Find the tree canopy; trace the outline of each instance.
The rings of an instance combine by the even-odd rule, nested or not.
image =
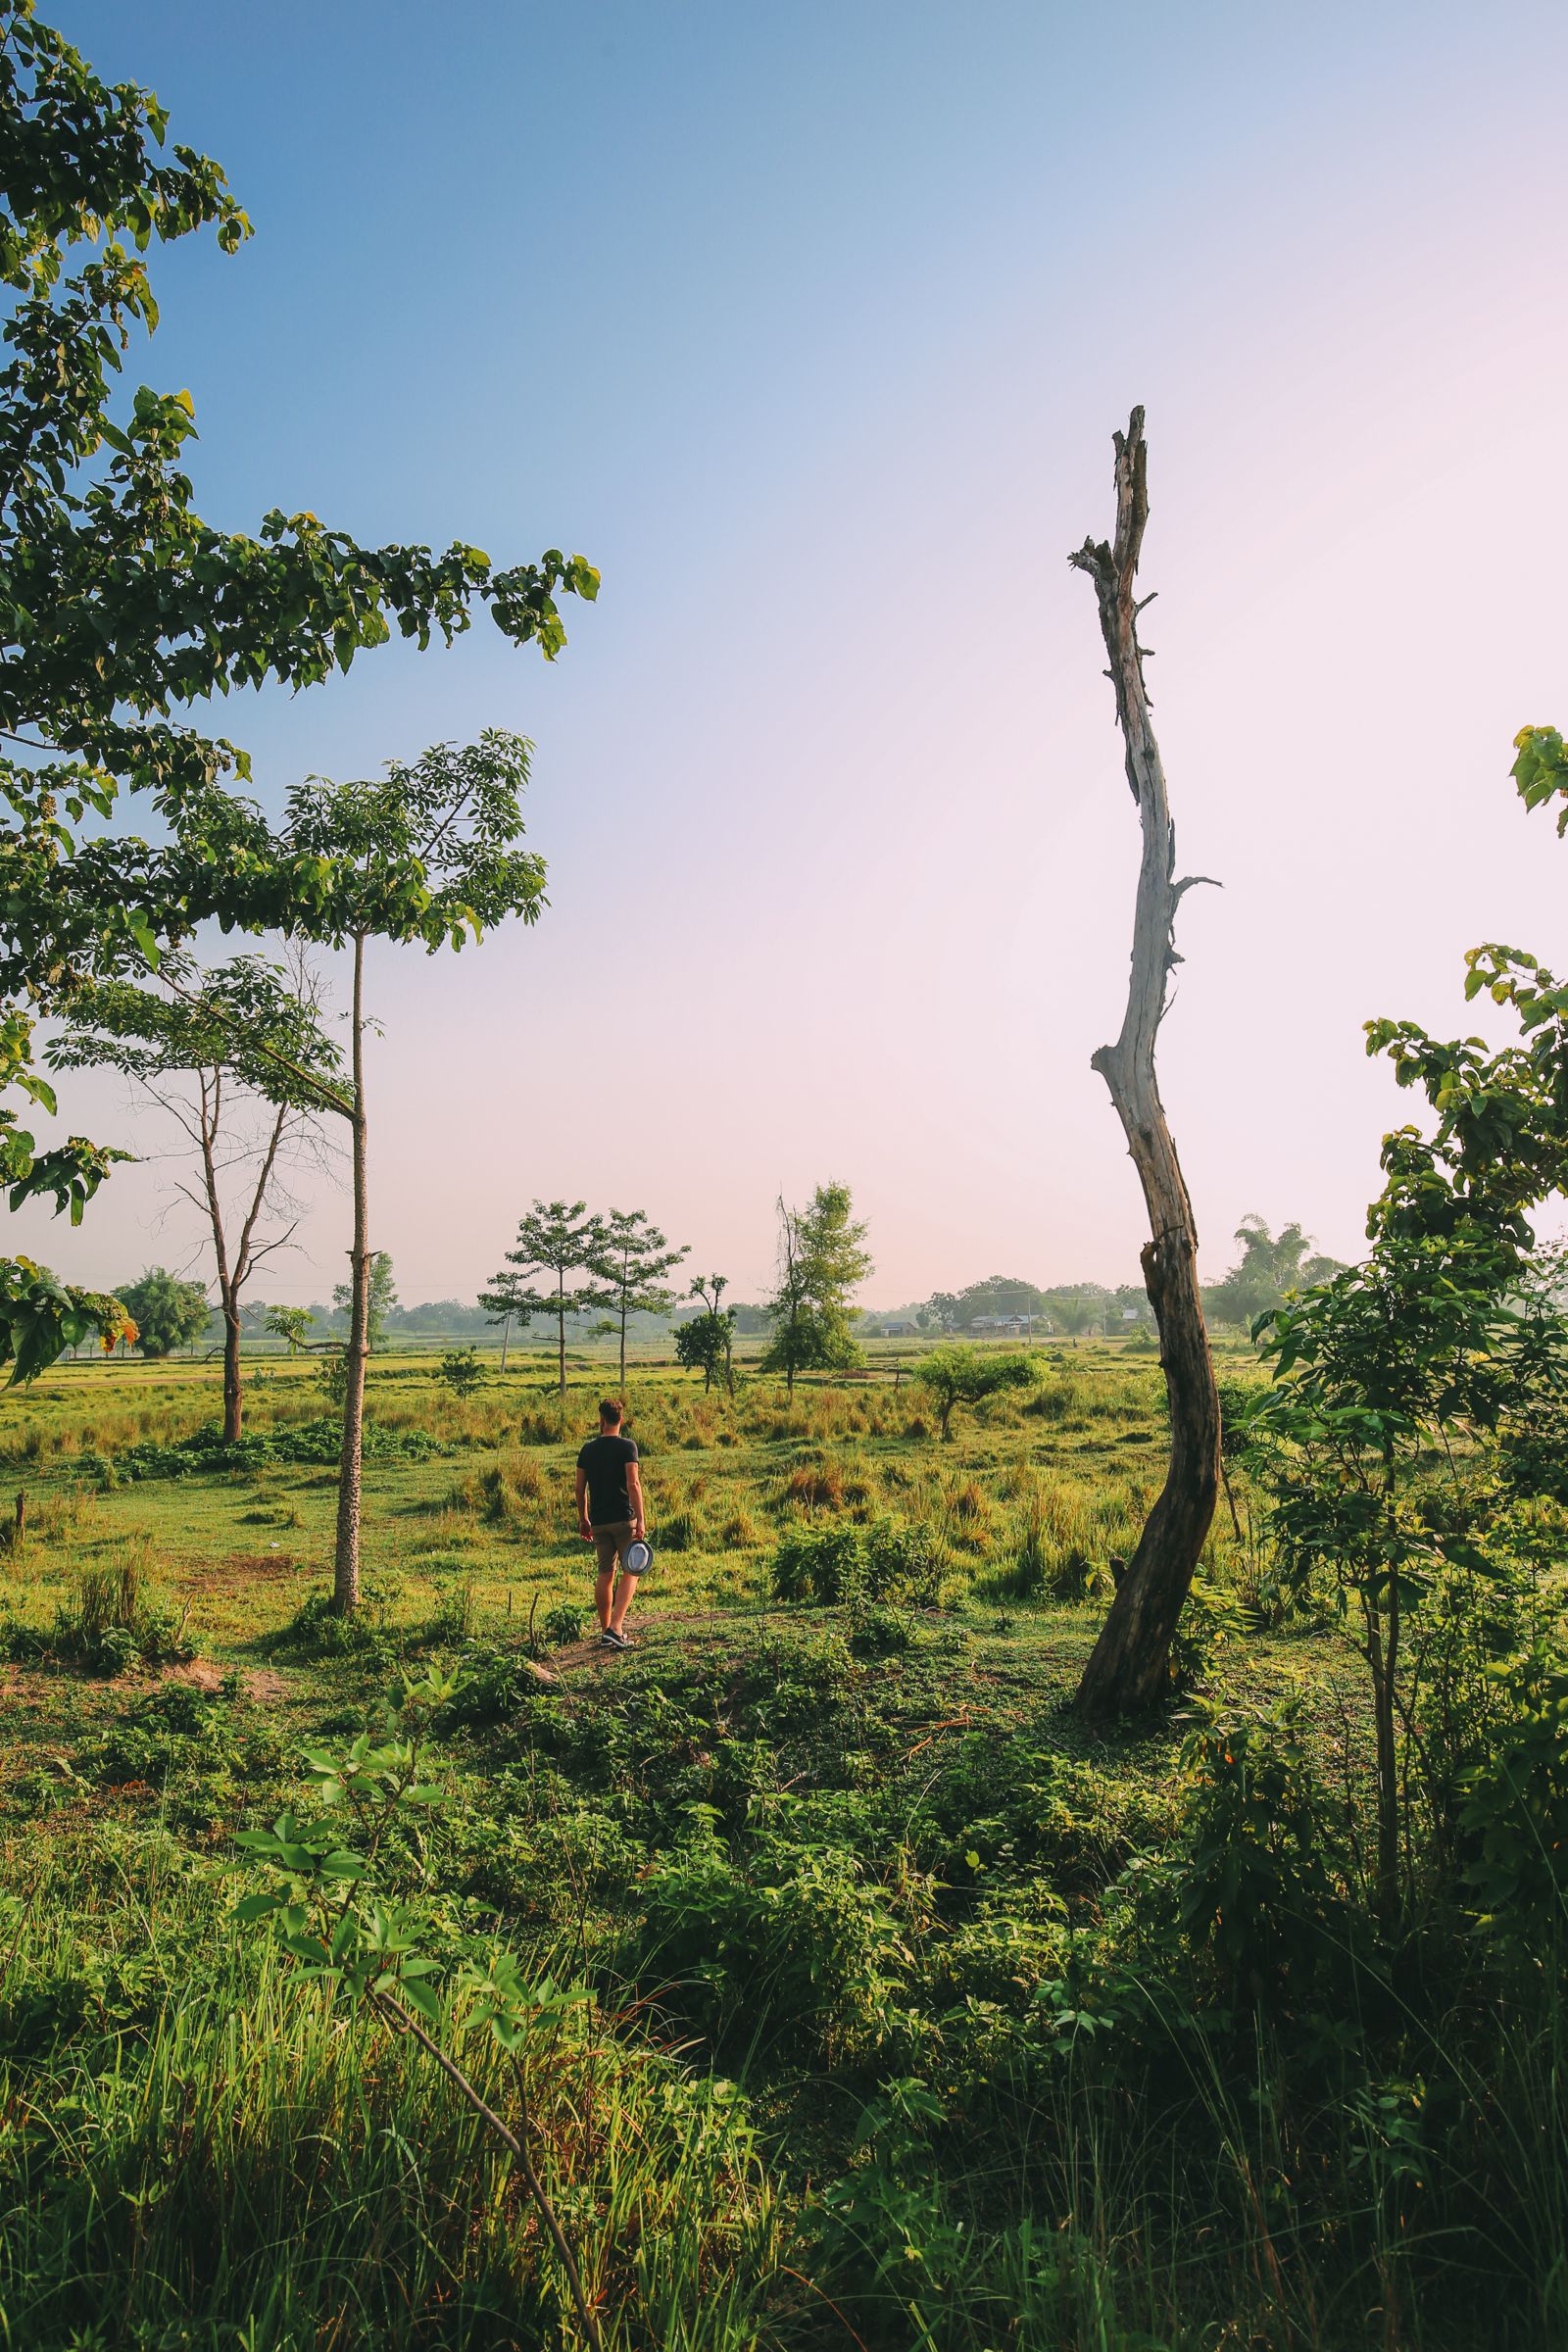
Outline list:
[[[780,1198],[778,1270],[775,1290],[766,1306],[773,1339],[763,1359],[764,1369],[784,1372],[792,1395],[796,1376],[803,1370],[844,1368],[860,1361],[860,1352],[853,1337],[850,1299],[855,1289],[874,1271],[872,1261],[863,1247],[867,1226],[854,1218],[850,1187],[831,1181],[817,1187],[805,1209],[790,1208]]]
[[[191,396],[122,381],[131,340],[158,326],[148,249],[210,229],[223,253],[237,253],[251,227],[220,166],[184,144],[168,148],[168,117],[148,90],[105,81],[24,0],[0,0],[0,864],[6,917],[0,942],[0,1174],[14,1204],[42,1194],[76,1219],[120,1153],[77,1135],[40,1149],[30,1115],[57,1109],[32,1049],[35,1019],[65,1010],[87,982],[140,977],[206,913],[254,928],[278,918],[247,858],[256,816],[227,800],[226,782],[249,776],[244,751],[192,725],[184,714],[202,700],[278,679],[296,689],[319,682],[398,633],[421,646],[454,639],[485,604],[505,635],[553,657],[564,641],[558,595],[595,596],[598,576],[584,559],[550,550],[538,562],[498,568],[477,547],[367,546],[310,514],[270,510],[253,532],[220,531],[198,514],[185,457],[196,428]],[[69,1343],[68,1322],[95,1311],[16,1260],[0,1285],[0,1318],[24,1317],[0,1343],[15,1365],[36,1359],[52,1313],[60,1346]],[[304,839],[283,882],[327,920],[351,890],[333,853]],[[124,795],[144,795],[161,837],[154,843],[121,824]]]
[[[605,1243],[602,1221],[589,1215],[583,1200],[570,1203],[560,1200],[547,1203],[538,1200],[518,1223],[516,1248],[507,1252],[505,1266],[494,1275],[480,1302],[495,1320],[513,1316],[523,1327],[535,1316],[553,1318],[557,1324],[559,1396],[563,1417],[565,1409],[565,1326],[568,1316],[603,1309],[611,1303],[610,1293],[593,1268]],[[533,1278],[553,1274],[554,1286],[538,1287]],[[568,1286],[568,1274],[586,1274],[590,1279]]]
[[[119,1295],[136,1327],[134,1345],[147,1358],[160,1358],[201,1337],[206,1330],[211,1312],[203,1284],[179,1278],[161,1266],[147,1269],[135,1283],[122,1287]]]
[[[1034,1386],[1038,1377],[1038,1367],[1028,1354],[1001,1353],[994,1349],[956,1344],[936,1347],[920,1359],[914,1370],[914,1380],[929,1392],[940,1417],[941,1437],[948,1440],[952,1413],[960,1403],[973,1405],[1007,1390]]]
[[[1289,1294],[1332,1280],[1342,1262],[1314,1251],[1311,1239],[1298,1221],[1285,1224],[1275,1235],[1256,1213],[1245,1217],[1234,1236],[1242,1254],[1221,1282],[1205,1293],[1205,1304],[1215,1319],[1249,1327],[1263,1312],[1280,1304]]]

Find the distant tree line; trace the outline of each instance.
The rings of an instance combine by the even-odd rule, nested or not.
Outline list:
[[[1069,1338],[1153,1328],[1152,1311],[1142,1282],[1111,1286],[1089,1280],[1047,1286],[1019,1277],[992,1275],[956,1292],[936,1291],[923,1300],[894,1310],[862,1314],[859,1327],[868,1333],[903,1321],[927,1336],[1007,1330],[1014,1325]],[[1329,1280],[1342,1269],[1340,1261],[1318,1252],[1300,1223],[1291,1221],[1272,1234],[1265,1220],[1255,1214],[1245,1217],[1235,1236],[1241,1253],[1221,1281],[1202,1290],[1204,1311],[1211,1323],[1246,1328],[1294,1293]]]
[[[767,1337],[766,1366],[784,1372],[850,1367],[858,1357],[857,1340],[903,1321],[929,1338],[1025,1330],[1069,1339],[1153,1328],[1149,1301],[1140,1285],[1085,1282],[1040,1287],[1023,1278],[993,1276],[890,1312],[857,1314],[848,1301],[869,1267],[848,1187],[826,1184],[804,1210],[778,1209],[794,1254],[771,1300],[717,1306],[727,1279],[706,1276],[679,1297],[662,1288],[661,1274],[683,1257],[637,1212],[611,1212],[622,1222],[619,1292],[604,1270],[575,1286],[537,1299],[528,1312],[551,1315],[560,1345],[624,1327],[627,1335],[674,1333],[678,1360],[711,1378],[728,1370],[735,1339]],[[1316,1251],[1299,1222],[1271,1231],[1261,1216],[1249,1215],[1237,1230],[1239,1256],[1222,1280],[1202,1292],[1210,1322],[1245,1329],[1296,1293],[1334,1279],[1342,1262]],[[420,1337],[494,1337],[498,1321],[511,1312],[521,1332],[520,1282],[472,1302],[451,1298],[406,1305],[398,1301],[389,1254],[381,1250],[371,1261],[368,1317],[370,1348]],[[156,1267],[115,1290],[138,1328],[137,1351],[158,1358],[186,1348],[207,1351],[226,1344],[230,1321],[220,1303],[209,1303],[204,1286]],[[339,1285],[330,1302],[304,1307],[248,1302],[240,1311],[251,1337],[271,1336],[295,1349],[340,1346],[351,1329],[350,1286]],[[590,1219],[576,1239],[605,1266],[604,1236]],[[626,1247],[628,1235],[662,1265],[655,1274]]]

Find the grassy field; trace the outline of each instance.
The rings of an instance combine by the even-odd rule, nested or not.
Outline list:
[[[532,2144],[612,2345],[1188,2351],[1199,2346],[1547,2346],[1568,2330],[1562,2251],[1568,2204],[1553,2021],[1487,1982],[1461,1924],[1436,1913],[1391,1967],[1370,1952],[1357,1907],[1370,1769],[1359,1663],[1334,1620],[1274,1591],[1242,1490],[1216,1524],[1168,1718],[1132,1739],[1089,1741],[1065,1704],[1163,1464],[1162,1382],[1149,1354],[1094,1344],[1044,1350],[1038,1386],[956,1418],[950,1444],[895,1366],[786,1396],[747,1365],[732,1399],[645,1360],[630,1385],[659,1563],[637,1597],[630,1657],[586,1647],[592,1558],[575,1534],[570,1468],[611,1363],[577,1355],[564,1435],[545,1357],[520,1356],[460,1402],[423,1358],[377,1358],[369,1394],[365,1624],[349,1636],[322,1615],[335,1501],[321,1394],[309,1368],[271,1364],[253,1377],[240,1457],[199,1449],[219,1408],[211,1366],[66,1365],[2,1409],[0,1460],[26,1526],[0,1560],[8,1740],[0,1773],[0,2340],[37,2352],[74,2347],[537,2346],[574,2340],[562,2271],[511,2168],[421,2053],[306,1984],[267,1931],[234,1926],[233,1903],[255,1882],[234,1834],[302,1804],[301,1750],[344,1746],[431,1660],[465,1677],[436,1723],[441,1801],[376,1862],[387,1888],[514,1951],[532,1980],[580,1987],[510,2060],[454,2022],[452,2044]],[[780,1600],[781,1563],[841,1558],[860,1562],[836,1604]],[[1249,1740],[1279,1802],[1261,1838],[1235,1812]],[[86,1638],[127,1594],[142,1658]]]

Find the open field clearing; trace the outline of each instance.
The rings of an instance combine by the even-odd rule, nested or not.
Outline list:
[[[389,1690],[456,1670],[426,1728],[432,1795],[378,1859],[387,1888],[519,1955],[539,1997],[537,2025],[510,2059],[458,2025],[455,2045],[494,2102],[519,2113],[609,2344],[1359,2345],[1373,2314],[1414,2311],[1428,2345],[1538,2341],[1541,2240],[1559,2193],[1536,2043],[1473,2008],[1465,1965],[1412,2005],[1402,1983],[1350,1967],[1353,1916],[1286,1838],[1225,1850],[1266,1878],[1234,1890],[1250,1923],[1233,1949],[1200,1869],[1223,1821],[1227,1774],[1192,1745],[1194,1716],[1256,1728],[1289,1705],[1303,1787],[1348,1873],[1370,1832],[1370,1771],[1360,1661],[1322,1612],[1281,1604],[1226,1515],[1213,1541],[1182,1668],[1195,1698],[1135,1737],[1089,1739],[1066,1706],[1152,1484],[1161,1432],[1156,1370],[1135,1350],[1050,1349],[1038,1388],[958,1416],[943,1446],[906,1381],[783,1387],[743,1372],[734,1400],[652,1367],[631,1383],[658,1563],[637,1593],[629,1656],[588,1645],[591,1578],[572,1519],[570,1465],[597,1390],[591,1358],[575,1370],[564,1445],[543,1360],[522,1359],[460,1404],[418,1363],[377,1360],[370,1381],[365,1614],[350,1625],[324,1614],[333,1474],[310,1457],[318,1398],[308,1371],[254,1381],[242,1461],[217,1469],[190,1446],[216,1406],[211,1369],[66,1366],[5,1407],[6,1484],[25,1494],[25,1531],[5,1555],[3,2197],[0,2309],[18,2345],[528,2345],[572,2333],[563,2274],[511,2167],[409,2039],[334,2010],[237,1904],[260,1881],[234,1837],[310,1803],[301,1760],[377,1730]],[[83,1597],[118,1577],[138,1656],[82,1646]],[[866,1580],[835,1603],[780,1600],[777,1582],[849,1560]],[[1258,2038],[1288,2030],[1297,2046],[1258,2092]],[[1257,2016],[1236,2002],[1251,1981],[1278,1988]]]

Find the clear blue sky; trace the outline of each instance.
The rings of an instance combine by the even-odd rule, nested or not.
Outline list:
[[[454,655],[381,654],[321,693],[226,707],[268,795],[308,769],[347,775],[497,722],[538,742],[530,838],[551,864],[551,912],[461,960],[381,959],[377,1227],[408,1298],[475,1288],[534,1193],[645,1206],[751,1295],[768,1272],[773,1193],[842,1176],[869,1213],[883,1302],[1004,1270],[1128,1279],[1142,1229],[1137,1191],[1089,1052],[1119,1023],[1136,850],[1088,589],[1063,557],[1109,522],[1109,432],[1136,399],[1149,407],[1154,509],[1146,555],[1157,711],[1186,860],[1227,884],[1188,902],[1163,1080],[1214,1273],[1243,1212],[1298,1218],[1348,1254],[1397,1097],[1360,1056],[1359,1020],[1389,1010],[1458,1027],[1461,950],[1496,932],[1560,956],[1568,858],[1513,809],[1504,775],[1516,727],[1564,715],[1563,495],[1554,420],[1564,363],[1564,212],[1551,108],[1568,57],[1568,16],[1548,7],[717,5],[170,4],[45,6],[102,70],[151,83],[183,138],[222,159],[258,231],[235,261],[191,246],[157,260],[164,326],[131,374],[195,395],[201,501],[225,525],[302,506],[366,537],[471,538],[501,561],[556,544],[590,555],[606,585],[555,669],[507,649],[485,620]],[[77,1276],[113,1280],[189,1247],[153,1165],[119,1176],[74,1238],[29,1213],[20,1240]],[[318,1297],[342,1269],[344,1200],[320,1186],[300,1255],[266,1278],[269,1296]],[[66,1106],[98,1134],[125,1124],[108,1086]]]

